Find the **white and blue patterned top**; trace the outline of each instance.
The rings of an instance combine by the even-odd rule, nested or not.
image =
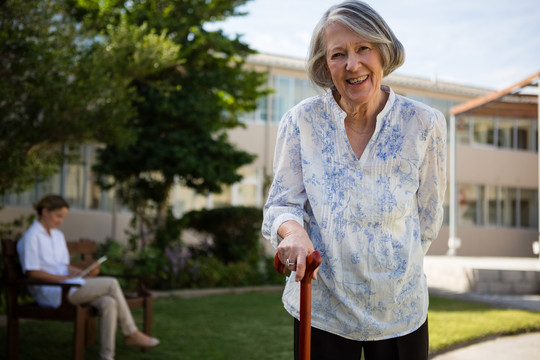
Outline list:
[[[263,235],[278,247],[278,227],[285,221],[294,220],[304,226],[316,250],[320,251],[322,258],[317,281],[312,282],[312,326],[353,340],[380,340],[405,335],[419,328],[426,321],[428,305],[428,291],[423,268],[423,258],[433,240],[437,237],[443,218],[443,203],[446,185],[446,123],[442,113],[423,104],[395,94],[390,88],[383,86],[389,97],[385,107],[377,117],[376,128],[361,157],[357,159],[348,141],[344,125],[346,114],[336,102],[330,89],[326,94],[306,99],[285,114],[279,126],[274,163],[274,178],[264,210]],[[283,297],[284,306],[291,315],[299,319],[300,283],[294,281],[294,275],[288,278]]]

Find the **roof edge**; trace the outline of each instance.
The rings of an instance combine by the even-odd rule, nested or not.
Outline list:
[[[450,114],[455,116],[467,112],[479,108],[497,100],[507,95],[515,93],[520,90],[527,86],[532,84],[540,78],[540,72],[536,72],[536,73],[517,83],[509,87],[502,90],[491,93],[481,97],[479,97],[455,106],[450,109]]]

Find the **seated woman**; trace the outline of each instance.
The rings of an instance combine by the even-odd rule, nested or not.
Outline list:
[[[17,243],[17,249],[23,270],[30,278],[51,282],[78,283],[82,286],[72,288],[68,297],[69,301],[74,304],[88,304],[96,308],[101,318],[100,325],[100,358],[106,360],[114,360],[116,328],[118,322],[121,331],[125,338],[125,344],[132,346],[151,347],[159,344],[159,340],[143,333],[138,330],[119,284],[115,278],[107,277],[95,277],[99,272],[99,267],[94,268],[85,279],[77,276],[82,270],[68,264],[70,259],[64,235],[58,228],[63,221],[69,210],[69,204],[61,197],[57,195],[47,195],[34,205],[38,217]],[[61,298],[61,288],[54,286],[34,286],[29,289],[31,294],[40,306],[56,307],[60,306]]]

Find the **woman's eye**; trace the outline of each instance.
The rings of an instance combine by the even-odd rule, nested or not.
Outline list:
[[[342,53],[336,53],[331,55],[331,59],[334,59],[339,57],[343,55]]]

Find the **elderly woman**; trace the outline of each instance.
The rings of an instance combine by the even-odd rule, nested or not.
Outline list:
[[[283,296],[284,307],[295,319],[299,317],[299,282],[304,277],[306,256],[316,249],[321,253],[323,260],[312,287],[312,359],[360,359],[363,350],[366,359],[428,359],[428,291],[423,268],[423,258],[433,240],[437,237],[443,218],[443,202],[446,184],[446,126],[444,117],[439,111],[394,93],[391,88],[382,84],[383,79],[405,61],[403,47],[381,16],[365,3],[358,1],[347,1],[329,8],[314,30],[308,62],[309,76],[314,83],[326,90],[326,94],[304,100],[285,114],[280,124],[276,146],[273,181],[264,210],[263,234],[277,248],[280,260],[293,272],[286,285]],[[300,324],[295,320],[295,332]]]
[[[38,217],[17,243],[17,248],[22,268],[29,278],[51,282],[77,283],[82,285],[69,293],[68,300],[74,304],[89,304],[97,308],[100,316],[100,359],[107,360],[113,360],[115,355],[116,327],[118,323],[124,336],[124,343],[129,346],[153,347],[159,344],[159,340],[143,333],[138,330],[119,284],[115,278],[107,277],[95,277],[99,272],[99,268],[94,269],[88,278],[82,278],[78,276],[81,270],[69,264],[70,260],[67,246],[64,235],[58,228],[62,223],[69,211],[69,204],[60,195],[46,195],[34,205]],[[59,307],[61,300],[61,288],[53,286],[34,286],[29,289],[32,296],[40,306],[51,307]]]

